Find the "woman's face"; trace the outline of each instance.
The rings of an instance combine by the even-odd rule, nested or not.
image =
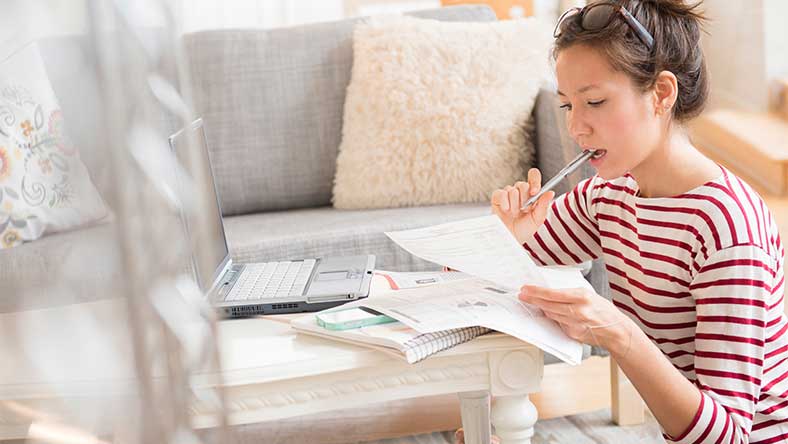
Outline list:
[[[556,66],[559,100],[566,113],[568,130],[572,137],[581,148],[603,150],[603,155],[590,161],[602,179],[609,180],[619,177],[635,169],[657,148],[660,138],[660,120],[656,114],[652,94],[644,94],[636,90],[628,77],[624,74],[613,70],[602,53],[584,45],[574,45],[561,51],[557,57]]]

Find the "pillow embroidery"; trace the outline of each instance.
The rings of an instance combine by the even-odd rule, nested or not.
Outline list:
[[[106,207],[94,187],[76,149],[64,132],[64,119],[45,73],[36,45],[30,45],[0,66],[0,248],[8,248],[39,238],[46,232],[55,232],[70,229],[101,218],[107,214]],[[29,87],[20,83],[20,73],[30,80]],[[9,69],[13,62],[22,63]]]

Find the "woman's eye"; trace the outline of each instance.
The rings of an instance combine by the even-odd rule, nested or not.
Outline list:
[[[587,102],[589,105],[594,106],[598,106],[604,103],[606,101],[604,100],[600,100],[598,101],[591,101]]]
[[[558,107],[565,110],[571,110],[571,104],[563,104]]]

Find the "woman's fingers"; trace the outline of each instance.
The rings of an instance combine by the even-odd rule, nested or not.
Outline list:
[[[529,197],[537,194],[541,188],[542,179],[540,170],[536,168],[531,168],[528,172],[527,177],[530,188],[530,193],[531,193]]]
[[[552,191],[548,191],[541,196],[534,205],[534,217],[536,221],[542,221],[546,219],[547,214],[550,204],[556,194]]]
[[[530,212],[537,212],[536,216],[542,219],[546,216],[547,208],[554,195],[552,192],[546,193],[530,208],[524,213],[522,208],[526,201],[538,192],[540,185],[541,175],[536,169],[532,169],[533,172],[529,172],[529,177],[528,182],[524,181],[519,181],[514,184],[501,189],[496,190],[492,193],[491,202],[493,213],[503,218],[505,217],[516,219]],[[536,182],[536,186],[532,185]]]
[[[553,289],[544,287],[528,285],[524,285],[521,289],[520,294],[520,299],[529,301],[533,301],[538,304],[539,300],[543,300],[551,302],[564,303],[582,303],[586,300],[585,289],[581,288],[571,289]]]
[[[504,212],[508,211],[508,196],[507,198],[503,189],[497,189],[492,194],[491,201],[491,205],[495,214],[501,216],[502,216]],[[506,208],[504,208],[504,203],[505,201]]]
[[[580,325],[576,319],[570,317],[557,314],[553,313],[547,314],[547,311],[546,314],[549,318],[562,325],[562,326],[565,331],[569,329],[572,325]]]
[[[560,302],[556,302],[544,299],[530,298],[527,296],[520,296],[520,300],[530,303],[538,307],[547,313],[551,313],[559,315],[573,317],[576,315],[571,303]]]
[[[520,203],[521,201],[519,189],[516,187],[509,186],[506,187],[508,195],[509,205],[509,215],[513,218],[519,217],[520,209]]]
[[[519,192],[520,197],[520,201],[518,205],[518,210],[522,208],[526,201],[531,197],[530,190],[530,186],[527,182],[523,181],[519,181],[515,183],[515,187]]]

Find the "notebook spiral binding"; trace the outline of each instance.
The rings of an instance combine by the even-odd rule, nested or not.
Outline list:
[[[423,360],[432,355],[460,344],[471,340],[477,337],[491,332],[493,330],[483,327],[478,326],[472,327],[460,328],[422,334],[410,340],[405,343],[405,355],[408,362],[412,364]]]

